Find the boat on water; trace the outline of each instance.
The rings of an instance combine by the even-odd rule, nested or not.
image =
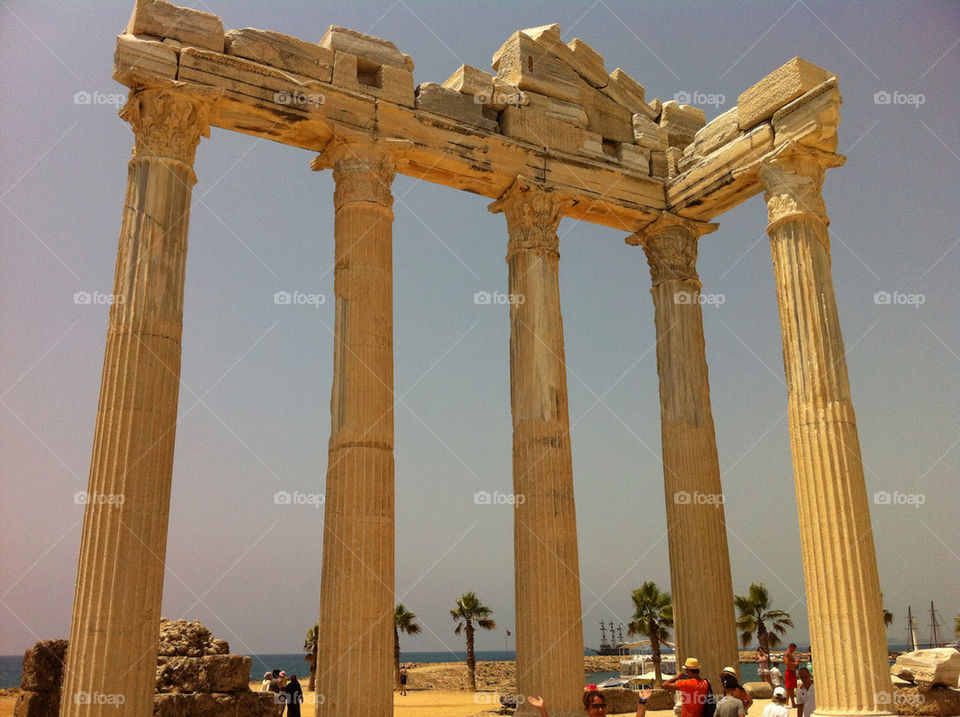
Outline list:
[[[623,648],[630,651],[620,661],[620,677],[607,679],[598,685],[601,689],[617,687],[623,687],[634,690],[638,690],[652,686],[656,678],[655,667],[652,653],[643,649],[649,650],[649,641],[622,644]],[[674,652],[661,652],[660,658],[661,676],[664,680],[677,674],[677,658]],[[666,647],[673,650],[675,645],[668,643],[661,643],[661,648]]]

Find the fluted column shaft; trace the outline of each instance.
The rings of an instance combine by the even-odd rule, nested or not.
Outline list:
[[[335,182],[335,290],[336,300],[334,370],[331,404],[331,435],[329,443],[318,638],[317,715],[363,715],[387,717],[393,714],[394,480],[392,205],[391,185],[395,174],[395,160],[385,143],[369,141],[353,142],[334,140],[313,166],[317,169],[332,168]]]
[[[163,90],[134,91],[120,115],[132,124],[136,140],[129,168],[106,345],[60,714],[65,717],[117,714],[144,717],[152,714],[180,371],[184,275],[195,149],[208,128],[204,106],[184,94]]]
[[[511,334],[510,339],[511,405],[513,424],[513,481],[516,500],[514,517],[517,691],[523,695],[543,695],[553,716],[582,715],[583,643],[578,556],[563,335],[558,276],[559,261],[557,228],[561,218],[561,204],[550,194],[519,181],[489,208],[506,215],[509,236],[508,253]],[[534,714],[532,707],[525,703],[517,710],[518,715]]]
[[[739,660],[730,564],[719,463],[711,406],[700,296],[701,283],[696,270],[698,236],[716,229],[716,225],[693,222],[666,214],[627,241],[644,247],[650,269],[655,318],[661,415],[662,449],[672,596],[677,649],[681,659],[692,656],[700,659],[702,676],[716,683],[723,666],[738,666]]]
[[[760,175],[768,208],[771,245],[782,334],[789,421],[811,641],[817,681],[817,714],[856,715],[889,713],[891,687],[876,558],[860,450],[831,273],[827,214],[820,192],[826,168],[842,163],[842,156],[790,146],[762,166]]]

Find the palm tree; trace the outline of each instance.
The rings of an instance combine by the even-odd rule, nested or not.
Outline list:
[[[753,640],[753,635],[756,631],[758,642],[767,651],[781,644],[780,636],[785,633],[787,627],[793,627],[792,619],[786,611],[770,608],[770,595],[764,584],[755,584],[751,583],[748,596],[735,596],[735,604],[740,613],[736,624],[741,633],[742,646],[748,647]]]
[[[883,619],[885,628],[890,626],[894,620],[894,616],[892,612],[885,608],[883,608]]]
[[[307,653],[304,658],[309,664],[309,672],[308,691],[313,692],[315,688],[317,661],[318,622],[307,631],[303,649]]]
[[[415,622],[416,614],[406,609],[402,603],[395,605],[394,624],[394,647],[395,669],[395,684],[399,686],[400,680],[400,651],[399,634],[401,631],[409,635],[414,635],[421,632],[421,627]]]
[[[464,630],[466,634],[467,657],[466,658],[471,690],[476,692],[474,640],[475,626],[485,630],[492,630],[496,628],[496,622],[489,617],[493,611],[489,608],[481,604],[473,592],[468,592],[456,600],[457,610],[451,610],[451,616],[457,624],[455,634],[459,635]]]
[[[640,588],[633,591],[632,598],[635,608],[635,612],[628,626],[628,635],[640,634],[649,637],[655,673],[655,687],[659,687],[662,679],[661,672],[661,662],[660,643],[669,639],[670,630],[673,626],[672,600],[669,593],[661,593],[654,581],[645,581]]]

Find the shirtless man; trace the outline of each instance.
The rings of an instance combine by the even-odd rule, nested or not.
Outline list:
[[[796,708],[795,697],[795,692],[797,685],[797,670],[799,665],[799,661],[796,655],[797,646],[796,643],[790,643],[787,650],[783,653],[783,659],[785,668],[784,681],[784,686],[792,708]]]

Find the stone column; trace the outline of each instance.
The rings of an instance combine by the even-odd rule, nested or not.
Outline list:
[[[812,650],[817,682],[817,714],[850,715],[889,714],[891,685],[876,559],[859,443],[831,274],[828,220],[821,192],[825,169],[843,163],[843,156],[788,145],[761,166],[760,177],[768,207],[770,237],[783,342],[783,353],[788,395],[788,414]]]
[[[349,142],[335,139],[312,165],[315,170],[332,168],[335,182],[335,286],[336,304],[333,383],[331,402],[331,434],[328,453],[318,642],[317,715],[364,715],[386,717],[393,715],[394,520],[394,428],[392,223],[393,219],[391,186],[397,166],[388,142],[361,141]]]
[[[506,214],[509,236],[508,253],[511,335],[510,339],[511,407],[513,423],[513,484],[516,501],[514,525],[515,563],[517,686],[520,695],[543,695],[553,717],[582,715],[583,640],[578,557],[563,336],[558,277],[559,258],[557,229],[563,204],[550,194],[519,179],[500,199],[490,205],[490,210]],[[517,715],[535,714],[532,707],[524,702]]]
[[[691,221],[664,212],[659,219],[627,239],[627,243],[643,246],[650,269],[655,318],[661,415],[662,450],[671,581],[676,643],[680,659],[697,656],[701,664],[701,674],[715,684],[724,666],[739,666],[739,658],[732,583],[719,463],[711,406],[700,296],[701,283],[696,270],[698,236],[714,231],[718,225]]]
[[[184,273],[195,151],[201,137],[209,134],[205,108],[199,101],[176,91],[152,89],[132,92],[120,115],[132,124],[135,140],[128,176],[102,377],[60,714],[64,716],[119,714],[146,717],[152,714],[180,371]]]

